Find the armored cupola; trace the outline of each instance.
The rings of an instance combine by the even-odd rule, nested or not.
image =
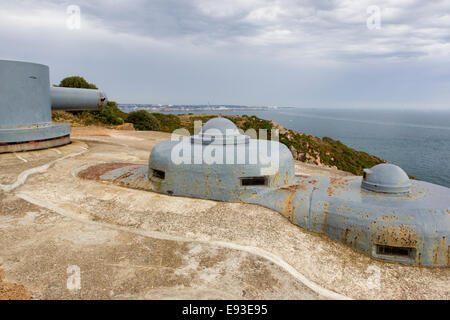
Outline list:
[[[391,164],[380,164],[375,166],[370,169],[364,169],[364,173],[361,187],[366,190],[385,193],[391,193],[395,194],[400,193],[407,193],[410,191],[411,183],[407,174],[399,167],[395,165]]]
[[[250,137],[245,135],[241,134],[235,124],[231,121],[225,118],[220,117],[214,118],[205,123],[202,128],[200,133],[191,137],[191,143],[212,144],[245,144],[249,142]]]

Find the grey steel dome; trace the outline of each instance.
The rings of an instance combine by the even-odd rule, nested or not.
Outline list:
[[[244,190],[254,190],[283,188],[291,185],[295,179],[293,156],[288,147],[278,141],[251,139],[246,135],[240,134],[233,122],[223,118],[214,118],[205,123],[200,133],[189,138],[173,139],[158,143],[152,150],[150,154],[148,169],[148,177],[152,184],[152,190],[173,195],[187,196],[224,201],[237,201]]]
[[[214,130],[218,130],[224,135],[228,134],[239,135],[239,133],[238,129],[234,123],[228,119],[220,117],[215,118],[211,119],[204,124],[201,131],[202,134],[207,134],[208,131]]]
[[[191,137],[191,143],[214,144],[241,144],[249,142],[249,136],[243,135],[241,134],[236,126],[233,122],[226,118],[218,117],[219,118],[214,118],[208,121],[204,124],[200,133]]]
[[[407,193],[410,191],[411,183],[408,176],[403,169],[395,165],[391,164],[380,164],[375,166],[370,169],[364,169],[364,174],[361,187],[364,189],[371,191],[387,193]]]

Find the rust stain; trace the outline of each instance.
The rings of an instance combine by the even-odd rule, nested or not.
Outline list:
[[[348,238],[350,230],[347,227],[343,233],[342,240],[344,244],[347,244],[348,242]]]
[[[350,227],[344,230],[342,234],[342,242],[345,244],[354,248],[356,248],[358,247],[358,243],[361,233],[362,232],[355,232],[354,228]],[[355,233],[354,234],[352,237],[351,233]]]
[[[401,225],[399,226],[390,226],[388,227],[382,226],[378,233],[377,242],[378,244],[403,247],[411,248],[415,248],[418,243],[418,238],[416,233],[408,226]]]
[[[292,185],[287,187],[283,187],[279,188],[279,190],[290,191],[288,192],[294,191],[294,192],[298,190],[305,191],[305,192],[308,191],[308,187],[306,182],[304,181],[300,181],[300,183],[295,185]]]
[[[272,180],[275,185],[278,185],[279,183],[280,178],[279,173],[280,172],[275,172],[277,173],[273,176]]]
[[[31,298],[31,293],[22,285],[7,282],[5,279],[6,275],[4,270],[0,269],[0,300],[30,300]]]
[[[293,211],[294,213],[293,199],[295,195],[295,192],[289,192],[289,193],[285,200],[284,199],[283,210],[283,215],[291,221],[293,221]]]
[[[392,223],[394,220],[398,220],[398,216],[394,215],[386,216],[385,214],[383,217],[382,215],[382,220],[387,223]]]
[[[119,181],[123,179],[125,179],[129,177],[129,175],[130,177],[132,173],[131,172],[127,172],[117,178],[113,180],[115,181],[113,182]]]
[[[145,176],[144,178],[140,177],[137,178],[130,182],[126,181],[115,181],[114,183],[119,185],[124,186],[130,187],[142,190],[147,190],[152,186],[160,186],[160,181],[154,181],[148,180]]]
[[[449,248],[447,245],[446,237],[442,236],[440,240],[440,242],[437,238],[434,242],[432,253],[432,260],[433,264],[441,264],[446,262],[444,261],[447,261],[447,265],[450,265],[449,260]]]
[[[105,164],[101,164],[92,166],[78,173],[78,177],[84,179],[95,180],[99,180],[99,177],[108,172],[113,170],[127,166],[134,165],[130,163],[107,163]]]
[[[438,253],[435,251],[433,255],[433,261],[432,259],[433,263],[433,264],[437,264],[438,262]]]
[[[348,184],[349,180],[344,179],[340,178],[330,177],[330,181],[329,185],[327,189],[327,193],[329,197],[335,195],[336,191],[340,189],[344,189]]]
[[[325,203],[323,204],[322,217],[322,230],[325,234],[326,233],[327,223],[328,213],[329,203]]]

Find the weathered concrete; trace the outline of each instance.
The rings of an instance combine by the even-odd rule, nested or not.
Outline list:
[[[83,165],[99,162],[127,162],[147,164],[148,153],[156,143],[168,138],[167,134],[152,132],[134,132],[97,129],[74,128],[71,145],[55,149],[20,153],[20,159],[14,154],[0,154],[0,191],[0,204],[0,268],[5,271],[6,281],[23,285],[37,299],[59,298],[141,298],[145,299],[174,298],[220,298],[317,299],[336,296],[360,299],[450,299],[450,270],[446,268],[426,269],[376,261],[327,238],[299,228],[274,211],[253,205],[174,197],[74,178],[74,171]],[[81,271],[81,290],[67,290],[67,267],[78,265]],[[341,172],[296,163],[296,174],[346,175]]]
[[[308,230],[324,234],[358,251],[380,260],[427,267],[450,267],[450,252],[448,240],[450,236],[450,189],[422,181],[411,181],[406,173],[398,166],[391,164],[380,164],[364,171],[364,177],[356,176],[340,178],[295,175],[294,162],[291,152],[284,144],[264,139],[252,139],[248,136],[240,134],[236,126],[230,120],[218,117],[205,122],[199,134],[187,138],[166,140],[156,145],[151,152],[148,165],[121,162],[93,164],[80,170],[77,175],[82,179],[95,180],[134,189],[152,191],[162,194],[211,200],[255,204],[277,211],[295,224]]]

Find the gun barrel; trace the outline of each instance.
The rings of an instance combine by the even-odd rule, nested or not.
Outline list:
[[[93,110],[100,109],[106,106],[108,100],[106,96],[102,91],[94,89],[81,89],[75,88],[55,87],[51,87],[50,90],[51,101],[51,105],[53,110],[64,110],[68,111],[85,110]]]

